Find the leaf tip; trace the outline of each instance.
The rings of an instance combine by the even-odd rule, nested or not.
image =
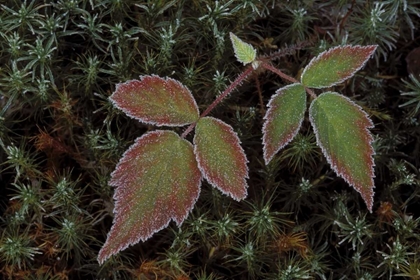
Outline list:
[[[105,243],[104,245],[100,250],[98,254],[97,260],[100,266],[104,264],[112,255],[116,253],[117,252],[108,252],[106,245]]]
[[[378,45],[368,45],[366,46],[365,46],[368,51],[370,54],[371,55],[373,55],[376,50],[378,47]]]
[[[371,191],[367,197],[364,197],[364,200],[367,206],[369,212],[372,213],[373,204],[374,198],[373,200],[374,194],[373,190],[374,186],[370,187]]]
[[[266,144],[265,146],[263,142],[264,147],[263,148],[263,156],[265,164],[266,165],[268,165],[271,161],[275,154],[276,153],[270,153],[267,151]]]

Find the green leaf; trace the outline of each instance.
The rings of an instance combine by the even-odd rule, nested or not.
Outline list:
[[[217,188],[225,194],[229,195],[236,200],[240,200],[245,198],[247,194],[247,190],[248,186],[245,179],[248,178],[248,171],[246,155],[240,145],[240,141],[237,135],[233,130],[232,127],[218,119],[210,117],[204,117],[199,120],[197,124],[194,140],[194,153],[196,154],[199,167],[203,175],[211,185]]]
[[[311,60],[302,73],[301,80],[302,84],[307,87],[316,88],[326,88],[340,83],[352,77],[354,73],[361,69],[373,54],[377,47],[376,45],[362,46],[353,46],[348,45],[344,46],[338,46],[322,53],[315,58]]]
[[[230,31],[230,37],[234,50],[237,60],[245,65],[251,63],[255,60],[256,56],[256,51],[253,47],[253,46],[247,43],[246,43],[240,39],[234,34]]]
[[[184,86],[179,82],[173,79],[169,78],[164,79],[154,75],[150,76],[142,76],[140,80],[131,80],[117,85],[115,92],[111,95],[110,99],[116,107],[122,110],[129,116],[142,122],[159,126],[183,126],[197,121],[199,117],[199,111],[196,102],[188,88]]]
[[[117,187],[114,196],[115,202],[114,215],[114,222],[106,241],[99,253],[98,258],[99,263],[103,263],[106,259],[131,245],[148,239],[156,232],[166,227],[172,219],[179,225],[183,222],[194,205],[199,195],[201,180],[201,174],[196,161],[192,145],[172,131],[154,131],[144,135],[136,140],[134,144],[126,151],[111,176],[110,185]]]
[[[263,143],[264,159],[267,165],[276,153],[291,141],[297,134],[301,126],[306,108],[306,93],[304,87],[300,84],[292,84],[277,90],[276,94],[272,96],[272,97],[268,104],[268,109],[264,118],[265,120],[263,127]]]
[[[348,98],[333,92],[328,92],[322,94],[312,102],[309,111],[310,121],[314,129],[318,145],[320,146],[327,160],[331,165],[335,172],[352,186],[361,194],[370,211],[372,211],[373,200],[374,176],[374,163],[373,159],[374,151],[372,145],[373,137],[368,129],[374,127],[372,122],[362,108]]]

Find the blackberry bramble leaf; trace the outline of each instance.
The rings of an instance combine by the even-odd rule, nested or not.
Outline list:
[[[199,112],[197,104],[190,91],[186,87],[176,80],[169,78],[165,79],[154,75],[150,76],[142,76],[140,80],[131,80],[117,85],[115,92],[111,95],[110,99],[116,107],[120,109],[129,116],[142,122],[159,126],[183,126],[197,121],[199,117]]]
[[[300,84],[292,84],[285,87],[278,89],[275,95],[272,96],[268,104],[268,109],[264,118],[265,120],[263,128],[264,159],[267,165],[276,153],[291,141],[297,134],[301,126],[306,108],[306,93],[304,87]]]
[[[117,187],[114,195],[115,203],[114,211],[115,215],[113,224],[106,241],[99,253],[98,260],[102,264],[106,259],[131,245],[149,238],[156,232],[168,226],[169,222],[173,219],[178,226],[184,221],[193,207],[199,195],[201,182],[201,174],[197,164],[191,143],[183,139],[173,132],[157,130],[146,134],[139,138],[135,142],[124,154],[111,176],[110,185]]]
[[[199,167],[204,177],[215,187],[224,193],[230,196],[236,200],[240,200],[245,198],[247,194],[247,190],[248,186],[245,179],[248,178],[248,171],[246,155],[240,145],[240,141],[237,135],[229,125],[218,119],[211,117],[204,117],[199,120],[196,127],[196,131],[194,139],[194,151],[197,157]]]
[[[230,38],[234,49],[235,55],[238,61],[246,65],[253,62],[256,58],[256,51],[254,47],[238,38],[235,34],[231,33],[230,34]]]
[[[373,159],[374,151],[372,145],[373,138],[369,130],[374,125],[362,108],[346,97],[334,92],[327,92],[322,94],[312,102],[309,111],[310,120],[316,136],[317,142],[334,171],[361,194],[370,212],[372,211],[373,202],[374,174],[374,163]]]
[[[301,77],[301,81],[304,86],[314,88],[324,88],[333,86],[342,82],[353,76],[354,74],[364,66],[367,61],[373,54],[377,47],[376,45],[362,46],[353,46],[347,45],[333,48],[320,54],[320,55],[310,61],[310,62],[305,68]]]

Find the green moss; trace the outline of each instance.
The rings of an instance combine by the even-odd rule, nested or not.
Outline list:
[[[2,277],[13,279],[39,279],[135,279],[189,277],[193,279],[330,279],[334,278],[361,279],[393,278],[418,279],[419,259],[413,254],[419,251],[420,146],[418,77],[410,76],[403,59],[418,45],[419,1],[290,1],[253,0],[239,1],[88,0],[30,1],[2,0],[0,11],[0,263]],[[265,105],[277,88],[286,84],[264,71],[252,77],[211,113],[231,124],[240,137],[249,160],[249,195],[245,202],[233,202],[205,184],[194,211],[178,231],[172,224],[148,241],[129,248],[100,266],[95,258],[111,226],[113,213],[113,190],[108,184],[110,174],[125,149],[144,132],[154,128],[139,124],[114,109],[108,99],[116,84],[145,74],[155,74],[180,80],[191,90],[202,111],[243,68],[236,62],[228,33],[233,32],[257,48],[258,54],[277,54],[276,67],[295,77],[311,58],[329,47],[347,43],[380,45],[374,62],[370,62],[356,77],[336,88],[367,108],[375,123],[376,196],[373,214],[368,214],[359,196],[331,171],[314,144],[308,120],[303,121],[303,132],[265,167],[262,155],[261,134]],[[289,49],[284,44],[298,44]]]

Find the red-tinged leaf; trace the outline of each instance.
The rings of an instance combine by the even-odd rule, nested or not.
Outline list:
[[[263,127],[263,135],[264,157],[265,163],[268,164],[276,153],[291,141],[297,134],[301,126],[306,108],[306,93],[304,87],[300,84],[292,84],[285,87],[278,89],[275,95],[274,94],[268,104],[268,110],[264,118],[265,120]]]
[[[99,263],[103,263],[106,259],[131,245],[148,239],[156,232],[166,227],[172,219],[179,225],[183,222],[194,205],[199,195],[201,180],[201,174],[194,155],[192,144],[180,137],[172,131],[154,131],[144,135],[136,140],[134,144],[126,151],[111,176],[110,185],[117,187],[114,195],[115,203],[114,211],[115,215],[113,224],[106,241],[99,253],[98,258]]]
[[[372,56],[377,47],[376,45],[362,46],[353,46],[348,45],[344,46],[338,46],[322,53],[315,58],[311,60],[302,73],[301,80],[302,84],[307,87],[318,88],[326,88],[340,83],[350,78],[365,65],[366,61]]]
[[[318,145],[320,146],[327,160],[338,175],[343,178],[361,194],[369,210],[372,211],[373,202],[374,174],[374,163],[373,159],[374,151],[372,145],[373,137],[368,129],[374,127],[372,122],[362,108],[346,97],[334,92],[328,92],[322,94],[312,102],[309,111],[310,121],[314,129]]]
[[[245,179],[248,178],[248,171],[246,155],[240,145],[240,141],[237,135],[229,125],[218,119],[210,117],[204,117],[199,120],[197,124],[194,140],[194,151],[197,157],[199,167],[203,175],[208,181],[212,185],[217,188],[225,194],[229,195],[236,200],[240,200],[245,198],[247,194],[247,190],[248,186]]]
[[[154,75],[150,76],[142,76],[140,80],[131,80],[117,85],[115,92],[111,95],[110,99],[116,107],[122,110],[129,116],[145,123],[160,126],[183,126],[197,121],[199,117],[199,112],[197,104],[190,91],[179,82],[173,79],[169,78],[164,79]]]

